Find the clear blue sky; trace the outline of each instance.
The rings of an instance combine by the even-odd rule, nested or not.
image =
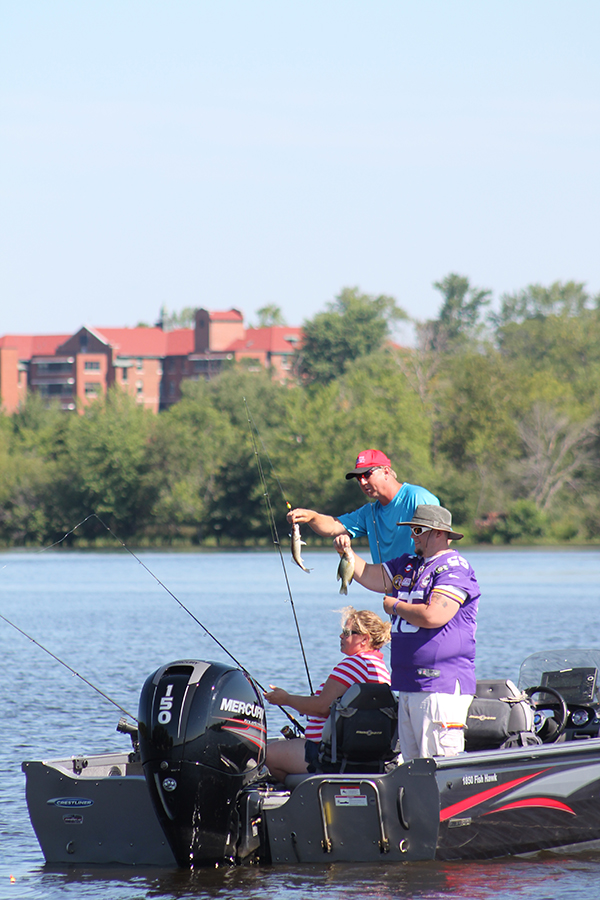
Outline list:
[[[84,323],[116,327],[154,321],[162,304],[174,311],[185,306],[239,307],[251,323],[256,309],[269,302],[279,305],[291,325],[315,314],[345,286],[392,295],[415,318],[435,316],[440,302],[431,284],[453,270],[499,295],[534,282],[575,279],[600,292],[599,218],[600,214],[600,3],[595,0],[360,0],[100,0],[0,0],[0,193],[2,212],[0,260],[0,332],[71,332]]]

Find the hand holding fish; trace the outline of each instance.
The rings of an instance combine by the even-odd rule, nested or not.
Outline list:
[[[333,544],[336,550],[341,557],[347,550],[351,550],[351,539],[347,532],[339,535],[334,538]]]
[[[292,526],[291,539],[291,553],[293,561],[305,572],[310,572],[311,570],[305,567],[301,554],[301,547],[306,544],[301,540],[300,529],[298,524],[295,521]]]
[[[314,511],[298,507],[290,510],[287,514],[287,521],[291,524],[304,524],[309,523],[314,515]]]

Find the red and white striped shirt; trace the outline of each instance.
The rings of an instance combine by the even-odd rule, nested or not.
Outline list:
[[[377,650],[373,650],[357,655],[344,657],[335,667],[329,677],[343,685],[345,690],[355,683],[381,683],[390,684],[391,680],[390,674],[384,661],[381,651]],[[321,742],[322,730],[328,717],[308,716],[305,734],[306,739],[317,742]],[[324,682],[315,693],[319,696],[324,686]]]

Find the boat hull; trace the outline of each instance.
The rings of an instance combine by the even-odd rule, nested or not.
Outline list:
[[[26,777],[26,797],[31,821],[46,861],[55,864],[109,864],[176,866],[176,861],[153,809],[141,764],[129,765],[127,753],[111,753],[87,758],[87,764],[79,774],[73,769],[78,767],[77,761],[70,759],[47,761],[26,761],[21,765]],[[109,775],[110,771],[123,773]]]
[[[600,738],[583,741],[507,750],[464,754],[454,758],[414,761],[385,774],[308,776],[291,792],[278,791],[267,785],[254,786],[240,794],[240,834],[238,859],[280,864],[428,860],[486,859],[564,847],[586,846],[600,839]],[[139,763],[129,764],[125,753],[89,757],[81,772],[75,772],[73,759],[22,763],[27,779],[27,800],[32,823],[47,862],[57,864],[118,864],[173,866],[178,865],[157,819]]]
[[[440,792],[440,827],[435,858],[444,860],[493,858],[594,841],[600,839],[600,738],[580,741],[490,752],[482,752],[437,760],[437,779]]]

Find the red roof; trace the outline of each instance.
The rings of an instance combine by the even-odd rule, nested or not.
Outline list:
[[[5,335],[0,338],[0,348],[15,348],[18,352],[19,359],[24,360],[28,360],[35,356],[51,356],[55,354],[57,347],[69,339],[72,335]]]
[[[173,356],[183,356],[194,352],[195,345],[194,329],[177,329],[172,331],[166,332],[166,355]]]
[[[87,329],[113,348],[119,356],[144,357],[186,356],[194,351],[194,329],[187,328],[168,331],[155,327],[117,328],[94,328]],[[291,353],[300,345],[302,338],[302,329],[298,327],[273,326],[264,328],[251,328],[246,330],[244,338],[233,341],[223,352],[252,353]],[[35,356],[53,356],[59,347],[72,338],[73,334],[63,335],[6,335],[0,338],[0,348],[16,348],[20,359],[27,360]],[[211,320],[232,321],[243,320],[239,311],[233,309],[222,312],[210,312]]]
[[[154,357],[162,357],[166,354],[167,334],[162,329],[154,327],[120,328],[99,328],[95,327],[91,330],[104,340],[115,350],[119,356]]]
[[[232,309],[223,311],[207,310],[211,321],[243,321],[243,314],[238,310],[232,307]]]
[[[234,341],[225,349],[229,352],[259,352],[288,353],[292,352],[300,345],[303,334],[302,329],[298,327],[272,326],[263,328],[251,328],[246,330],[244,338]]]

